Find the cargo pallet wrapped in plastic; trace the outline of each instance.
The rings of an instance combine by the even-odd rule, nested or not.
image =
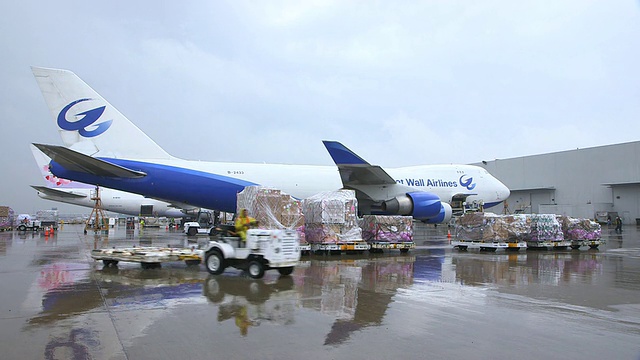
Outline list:
[[[576,218],[565,216],[558,216],[558,220],[561,224],[565,239],[570,240],[599,240],[601,237],[601,225],[598,223],[590,219]]]
[[[368,242],[376,242],[381,241],[394,243],[403,242],[413,242],[413,219],[411,216],[385,215],[365,215],[360,219],[359,223],[362,230],[363,239]]]
[[[571,248],[578,249],[582,246],[588,246],[591,248],[596,248],[605,242],[601,238],[601,225],[595,221],[588,219],[567,217],[569,216],[558,215],[557,218],[562,227],[565,240],[569,241]]]
[[[15,216],[14,212],[10,207],[6,206],[0,206],[0,231],[9,231],[13,230],[14,222],[14,216]]]
[[[479,247],[480,249],[515,248],[523,247],[535,249],[558,248],[572,247],[576,249],[583,245],[587,245],[594,248],[603,243],[600,239],[601,233],[599,224],[589,219],[575,219],[565,216],[552,214],[510,215],[498,215],[487,213],[469,213],[460,217],[456,223],[456,240],[451,244],[460,249],[465,249],[469,247]]]
[[[357,223],[357,201],[354,190],[337,190],[339,191],[323,192],[304,199],[303,204],[303,212],[305,215],[305,232],[307,242],[311,244],[328,244],[362,242],[362,233],[360,228]]]
[[[249,215],[257,220],[259,228],[268,229],[287,229],[296,230],[299,236],[301,244],[305,243],[304,220],[301,201],[296,199],[285,193],[277,189],[259,186],[246,186],[237,196],[237,209],[238,213],[242,209],[247,209]]]
[[[475,212],[473,213],[466,213],[457,220],[455,230],[456,239],[462,241],[489,243],[501,242],[502,243],[515,243],[523,241],[529,235],[530,227],[530,219],[525,215],[518,214],[514,215],[498,215],[490,213]]]

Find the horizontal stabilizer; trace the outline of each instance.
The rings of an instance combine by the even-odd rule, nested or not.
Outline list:
[[[54,161],[68,170],[78,172],[90,174],[97,176],[107,177],[128,178],[140,178],[146,176],[146,173],[133,170],[82,154],[61,146],[40,144],[32,144],[48,156]]]
[[[32,185],[31,187],[40,192],[46,195],[60,198],[75,199],[84,198],[88,196],[85,194],[77,194],[67,191],[50,188],[43,186],[36,186]]]
[[[352,151],[340,143],[335,141],[322,141],[337,166],[341,176],[342,182],[345,187],[356,185],[385,185],[396,184],[396,181],[379,166],[375,165],[371,165]]]

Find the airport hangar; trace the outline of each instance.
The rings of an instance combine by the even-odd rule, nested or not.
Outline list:
[[[499,159],[472,164],[483,167],[507,186],[512,191],[506,203],[490,209],[495,213],[558,214],[581,218],[591,218],[603,222],[609,214],[614,218],[618,214],[622,219],[624,224],[640,224],[640,141],[507,159]]]

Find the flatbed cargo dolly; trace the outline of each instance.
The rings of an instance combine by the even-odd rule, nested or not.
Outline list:
[[[537,242],[533,241],[527,241],[527,249],[537,250],[538,249],[551,249],[549,248],[558,249],[565,249],[571,246],[571,241],[564,240],[562,241],[541,241]]]
[[[593,239],[591,240],[571,240],[571,245],[569,246],[573,249],[578,249],[582,246],[589,246],[589,248],[593,249],[597,249],[600,245],[605,243],[605,241],[600,239]]]
[[[479,249],[482,251],[495,251],[498,249],[504,249],[508,251],[516,251],[527,248],[527,243],[523,241],[519,242],[489,242],[473,241],[455,240],[451,241],[451,245],[461,251],[464,251],[468,249]]]
[[[337,254],[342,252],[342,251],[359,253],[370,249],[370,245],[363,241],[356,241],[354,242],[347,242],[325,243],[311,244],[311,248],[312,252],[317,253],[328,253]]]
[[[142,268],[147,269],[160,267],[160,263],[167,262],[184,261],[188,265],[198,265],[202,262],[204,251],[193,248],[176,248],[154,247],[129,247],[127,248],[97,249],[91,250],[91,257],[96,260],[102,260],[105,266],[117,266],[118,262],[137,262],[141,264]]]
[[[311,251],[311,245],[307,243],[302,243],[298,245],[298,249],[301,253],[302,254],[309,254]]]
[[[369,242],[370,249],[368,250],[372,253],[381,253],[385,250],[389,250],[396,249],[400,250],[401,253],[406,253],[410,250],[415,248],[415,243],[411,241],[412,242],[400,242],[378,241]]]

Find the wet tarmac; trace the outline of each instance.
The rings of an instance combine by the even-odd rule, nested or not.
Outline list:
[[[203,266],[195,267],[180,263],[163,264],[161,269],[142,269],[138,263],[120,263],[117,268],[105,267],[88,256],[92,248],[139,245],[182,245],[186,236],[163,229],[126,230],[118,227],[107,235],[84,235],[80,225],[66,225],[53,236],[16,232],[0,233],[0,355],[2,359],[420,359],[542,359],[640,359],[640,230],[629,225],[621,236],[603,227],[604,244],[598,249],[504,252],[457,251],[449,247],[445,227],[416,225],[415,240],[418,247],[405,255],[393,250],[382,254],[305,255],[291,277],[282,277],[270,270],[262,280],[253,280],[233,268],[218,276],[209,276]]]

